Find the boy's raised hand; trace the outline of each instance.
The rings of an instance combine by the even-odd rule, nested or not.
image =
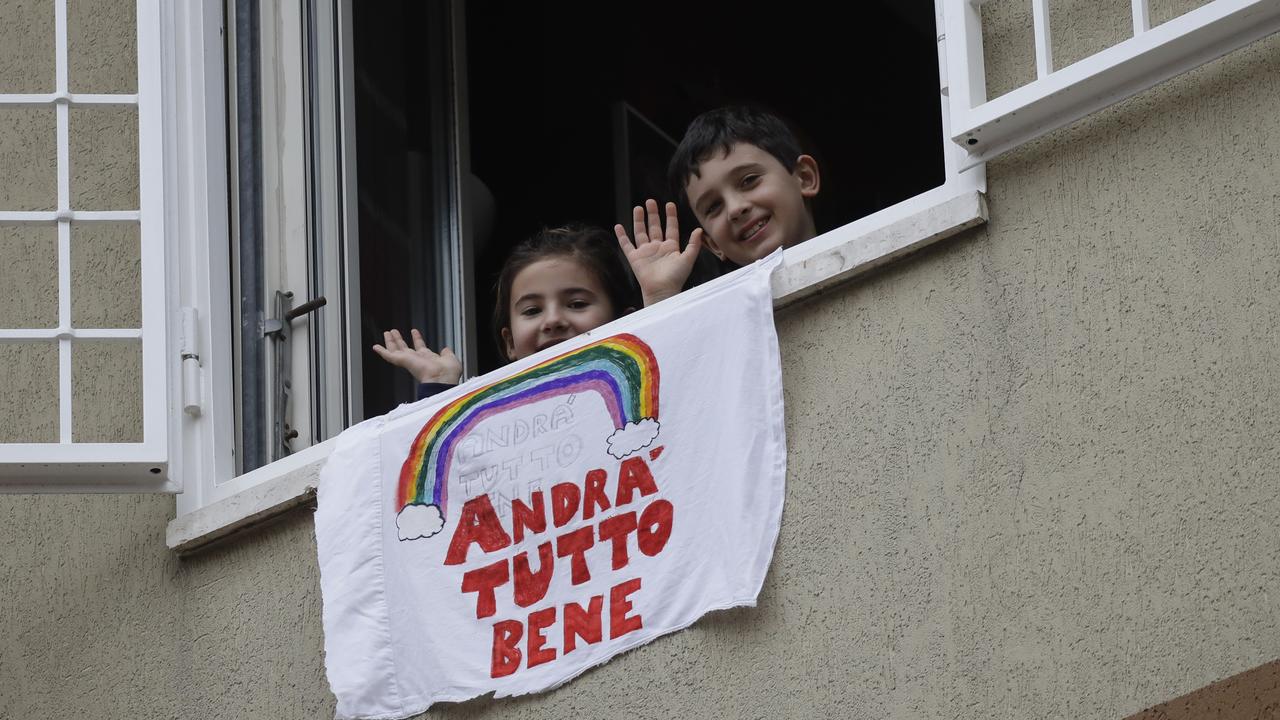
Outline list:
[[[667,203],[665,209],[666,218],[665,235],[660,220],[657,201],[649,198],[643,208],[638,206],[633,209],[633,231],[636,239],[634,245],[621,224],[615,225],[615,231],[622,249],[640,286],[644,305],[648,306],[679,293],[690,274],[701,247],[703,230],[699,228],[694,230],[685,249],[680,251],[677,211],[674,203]]]
[[[437,354],[428,348],[418,330],[414,329],[412,333],[413,348],[407,345],[397,329],[384,332],[385,346],[376,344],[372,348],[378,355],[391,364],[405,369],[410,372],[418,383],[434,383],[457,384],[460,380],[462,369],[461,362],[449,347],[445,347]]]

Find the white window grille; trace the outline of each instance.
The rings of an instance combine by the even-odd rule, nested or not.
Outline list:
[[[964,167],[975,165],[1252,42],[1280,30],[1280,0],[1215,0],[1155,27],[1151,27],[1150,0],[1131,0],[1132,37],[1061,69],[1054,66],[1048,0],[1031,0],[1037,79],[995,99],[987,99],[982,29],[981,0],[945,0],[951,89],[950,98],[951,139],[967,152]]]
[[[57,346],[57,441],[0,443],[0,487],[11,490],[179,490],[170,479],[168,434],[169,372],[166,355],[167,329],[164,171],[162,134],[160,0],[137,1],[137,92],[129,94],[76,94],[69,90],[67,0],[56,0],[54,16],[55,44],[55,87],[50,94],[0,94],[0,110],[19,108],[52,108],[56,135],[56,209],[48,212],[0,208],[0,225],[57,227],[57,319],[55,327],[0,327],[0,343]],[[133,226],[138,236],[140,322],[137,327],[114,328],[77,325],[72,311],[78,289],[73,282],[73,231],[109,224]],[[137,162],[138,206],[95,210],[76,207],[72,185],[72,118],[76,111],[110,106],[134,108],[137,116],[138,152]],[[98,442],[81,439],[77,424],[74,369],[77,352],[87,352],[88,343],[112,343],[135,349],[140,359],[136,386],[113,388],[117,398],[98,398],[94,401],[109,403],[141,396],[141,433],[125,442]],[[54,402],[33,392],[30,403]]]

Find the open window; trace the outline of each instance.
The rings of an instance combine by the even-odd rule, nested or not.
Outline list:
[[[864,24],[877,30],[849,44],[837,10],[823,5],[763,20],[730,3],[563,3],[306,0],[227,0],[223,13],[228,175],[226,258],[210,265],[210,306],[201,310],[201,329],[212,328],[203,369],[207,389],[202,426],[184,456],[201,480],[180,499],[179,515],[226,500],[313,457],[306,451],[351,424],[414,398],[409,375],[378,360],[369,349],[385,329],[419,327],[431,346],[451,345],[462,355],[468,375],[502,364],[489,330],[494,276],[511,246],[540,227],[578,221],[609,227],[649,196],[667,200],[666,162],[689,121],[702,111],[730,103],[762,104],[786,119],[822,165],[823,191],[814,208],[819,230],[837,228],[946,184],[950,165],[944,152],[935,3],[875,1],[863,8]],[[678,30],[636,32],[637,17],[650,17]]]
[[[933,188],[945,182],[933,3],[871,2],[865,20],[878,31],[852,47],[843,42],[836,10],[826,6],[770,20],[770,35],[792,43],[751,41],[760,21],[726,3],[640,3],[400,2],[339,4],[318,0],[234,3],[236,155],[236,262],[239,469],[246,471],[332,435],[344,425],[414,399],[412,380],[368,351],[385,330],[419,328],[430,346],[451,345],[473,375],[502,365],[490,328],[494,278],[510,247],[539,228],[575,221],[610,227],[648,197],[668,200],[666,162],[689,121],[702,111],[737,101],[763,105],[785,117],[823,168],[824,189],[814,208],[819,228],[835,228]],[[825,88],[830,67],[871,67],[890,66],[839,92]],[[687,29],[658,36],[628,30],[635,17],[680,18]],[[289,308],[322,296],[328,303],[294,324],[281,323]],[[305,382],[308,373],[325,375],[325,382]]]
[[[824,189],[814,208],[819,229],[838,227],[946,183],[939,98],[935,6],[930,0],[870,3],[865,20],[878,30],[853,46],[844,42],[836,11],[824,5],[769,21],[771,41],[750,39],[761,33],[760,21],[730,4],[624,3],[415,2],[355,3],[344,0],[228,0],[223,13],[228,176],[225,276],[211,285],[226,287],[229,303],[206,308],[202,327],[225,328],[227,343],[210,336],[205,422],[184,456],[201,479],[180,500],[180,515],[217,503],[285,471],[346,426],[414,398],[409,375],[378,360],[369,349],[386,329],[420,328],[431,346],[451,345],[462,356],[468,375],[491,370],[503,363],[489,331],[494,277],[511,246],[539,228],[575,221],[610,227],[648,197],[667,200],[666,162],[689,121],[704,110],[731,103],[761,104],[785,118],[822,166]],[[839,92],[829,87],[830,67],[877,67],[888,57],[892,72],[868,74]],[[630,30],[635,17],[682,18],[683,29],[657,36]],[[703,277],[718,270],[708,255]]]
[[[819,231],[841,226],[945,183],[934,5],[931,0],[869,2],[860,7],[860,26],[873,29],[851,44],[842,9],[817,3],[800,12],[772,13],[766,18],[728,2],[582,2],[542,3],[478,0],[464,3],[363,3],[354,5],[356,141],[360,149],[360,244],[365,348],[379,339],[382,329],[422,327],[430,344],[464,345],[471,371],[487,371],[503,364],[489,330],[495,276],[510,247],[539,228],[578,220],[606,227],[630,220],[630,208],[650,197],[672,201],[665,182],[667,160],[688,123],[702,111],[733,103],[761,104],[785,118],[821,165],[824,186],[814,208]],[[366,357],[364,410],[371,415],[413,398],[406,374]],[[431,255],[445,249],[469,258],[471,270],[456,287],[439,271],[464,264]],[[432,317],[453,302],[461,302],[457,320]],[[683,217],[685,234],[695,226],[692,217]],[[431,290],[442,286],[451,294],[443,299]]]
[[[985,172],[965,132],[985,105],[980,16],[970,0],[876,0],[859,6],[859,24],[852,30],[843,12],[821,4],[765,16],[731,3],[531,3],[494,0],[356,3],[349,0],[226,0],[227,121],[232,130],[231,228],[223,241],[231,256],[221,310],[215,272],[208,297],[214,367],[203,367],[215,430],[203,429],[195,469],[207,491],[184,494],[170,544],[183,547],[250,513],[267,514],[305,491],[305,482],[262,490],[255,498],[189,522],[182,517],[246,490],[293,478],[324,455],[324,442],[344,427],[414,398],[409,375],[380,361],[368,350],[385,329],[421,328],[430,344],[458,349],[469,375],[493,369],[502,362],[488,330],[493,279],[510,246],[540,227],[578,220],[609,227],[645,198],[670,199],[665,184],[666,161],[688,122],[701,111],[731,103],[762,104],[787,120],[822,167],[823,187],[814,209],[820,236],[788,250],[775,282],[776,303],[791,301],[983,221]],[[324,295],[327,304],[284,324],[290,341],[271,335],[289,309],[275,303],[285,292],[294,306]],[[1205,36],[1204,59],[1247,40],[1239,32],[1227,38]],[[256,443],[270,450],[251,459],[244,432],[256,422]],[[255,385],[244,372],[247,356],[261,377],[275,378]],[[1261,0],[1215,0],[1208,5],[1262,6]],[[244,288],[253,288],[256,304],[244,305]]]

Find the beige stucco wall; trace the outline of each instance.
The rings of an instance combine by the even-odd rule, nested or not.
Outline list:
[[[790,464],[787,504],[776,556],[758,608],[720,613],[620,658],[556,691],[528,699],[468,702],[433,714],[457,718],[618,717],[1116,718],[1280,657],[1279,403],[1280,299],[1280,37],[1274,37],[1019,150],[988,166],[992,219],[986,226],[778,315],[786,388]],[[176,559],[163,545],[174,502],[165,496],[9,497],[0,498],[0,716],[126,718],[318,718],[333,713],[322,669],[318,587],[311,520],[304,511],[191,558]],[[18,412],[27,393],[0,384],[3,413]],[[0,283],[20,281],[4,261]]]

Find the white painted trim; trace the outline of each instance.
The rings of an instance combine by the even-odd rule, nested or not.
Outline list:
[[[984,196],[975,190],[956,192],[945,186],[785,251],[784,262],[773,282],[775,309],[852,279],[870,269],[986,221],[988,215]],[[167,527],[167,545],[180,553],[191,552],[290,509],[312,502],[321,466],[337,441],[333,438],[235,479],[239,491],[214,503],[178,515]]]
[[[986,101],[985,69],[982,61],[984,51],[979,3],[962,0],[935,0],[936,14],[941,14],[942,40],[946,40],[945,45],[950,104],[952,114],[964,109],[974,107]]]
[[[234,477],[235,460],[231,290],[229,197],[223,3],[181,0],[167,4],[162,27],[170,57],[164,68],[164,81],[170,100],[164,109],[173,200],[167,215],[167,231],[175,258],[169,269],[172,286],[167,305],[172,336],[179,339],[184,307],[197,309],[195,345],[200,348],[197,378],[201,408],[198,416],[183,411],[180,392],[174,392],[168,416],[172,441],[171,473],[182,478],[183,491],[176,500],[179,516],[214,501],[209,495],[218,483]],[[182,377],[181,342],[173,342],[167,355],[168,371],[175,380]]]
[[[58,304],[59,318],[58,335],[59,369],[58,395],[59,399],[59,443],[72,443],[73,409],[72,386],[73,388],[71,329],[71,259],[70,222],[61,219],[57,224],[58,248]],[[65,125],[61,120],[66,108],[59,106],[59,198],[61,208],[65,190],[65,169],[61,160],[64,151]]]
[[[144,443],[79,443],[62,441],[55,443],[7,444],[0,448],[0,493],[99,493],[154,492],[179,493],[182,488],[165,474],[165,463],[156,461],[155,449]]]
[[[55,0],[55,85],[57,94],[64,96],[68,93],[69,54],[68,41],[67,0]]]
[[[1150,24],[1149,0],[1132,0],[1132,12],[1133,34],[1135,37],[1149,30]]]
[[[90,211],[56,210],[54,211],[0,211],[0,224],[48,223],[49,224],[65,220],[72,222],[138,222],[141,218],[141,213],[136,210],[112,211]]]
[[[1037,77],[1042,78],[1046,77],[1054,71],[1053,62],[1050,15],[1048,4],[1048,0],[1032,0]]]
[[[56,169],[58,268],[58,355],[59,359],[58,386],[58,428],[59,444],[63,446],[72,442],[73,410],[72,344],[68,336],[71,326],[71,271],[70,208],[70,184],[68,80],[69,66],[68,55],[67,0],[55,0],[55,92],[56,142]]]
[[[73,441],[72,430],[73,426],[72,415],[73,404],[72,391],[73,380],[72,361],[72,348],[70,340],[65,338],[58,341],[59,359],[59,401],[58,410],[59,422],[58,426],[59,444],[65,445]]]
[[[952,75],[969,81],[951,94],[952,140],[967,151],[964,167],[976,165],[1037,137],[1280,30],[1280,0],[1216,0],[990,101],[976,84],[984,74],[980,19],[975,8],[966,0],[946,0],[946,26],[949,36],[958,40],[948,54]]]
[[[140,340],[143,332],[139,329],[67,329],[55,328],[53,329],[0,329],[0,343],[5,343],[78,339],[83,340]]]
[[[165,143],[166,131],[163,112],[168,94],[163,82],[162,69],[172,64],[172,55],[164,48],[165,36],[161,29],[162,17],[161,0],[138,0],[136,7],[138,55],[137,69],[139,154],[138,162],[141,263],[143,442],[167,470],[171,454],[168,418],[173,402],[180,402],[175,382],[179,376],[166,361],[169,353],[170,273],[171,252],[167,228],[169,173],[166,161],[171,155]],[[179,477],[169,472],[170,481],[177,490],[182,486]]]
[[[59,103],[55,105],[56,122],[56,149],[57,207],[59,220],[65,222],[71,210],[69,180],[70,171],[69,148],[69,106],[65,103]]]
[[[0,445],[0,493],[98,493],[153,492],[176,493],[182,489],[165,474],[165,463],[156,461],[154,448],[144,443],[26,443]]]
[[[153,460],[150,449],[145,443],[71,443],[66,441],[57,443],[20,443],[6,444],[0,447],[0,476],[22,476],[34,472],[35,466],[51,469],[57,468],[64,474],[71,472],[69,465],[93,466],[95,473],[100,472],[103,465],[114,463],[131,463],[148,464],[148,468],[163,466],[148,460]],[[56,450],[56,458],[51,456],[50,450]],[[60,491],[67,491],[67,488],[56,488]]]
[[[60,91],[60,92],[40,94],[0,94],[0,105],[7,106],[33,106],[46,107],[54,103],[74,105],[137,105],[139,96],[135,94],[89,94]]]

